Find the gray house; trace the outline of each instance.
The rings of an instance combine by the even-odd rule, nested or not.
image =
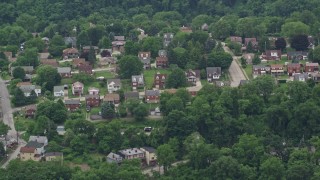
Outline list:
[[[54,97],[63,97],[64,95],[64,86],[54,86]]]
[[[221,75],[221,67],[207,67],[206,70],[207,74],[207,78],[208,82],[213,82],[215,80],[219,80]]]
[[[112,153],[112,152],[108,154],[107,158],[107,162],[110,163],[115,163],[120,164],[122,162],[123,158],[119,155],[115,153]]]

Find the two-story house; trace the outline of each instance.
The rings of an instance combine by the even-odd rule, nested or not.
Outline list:
[[[144,83],[144,76],[142,75],[133,75],[131,79],[132,81],[132,88],[133,90],[137,90],[139,88],[143,88],[145,84]]]
[[[125,49],[124,47],[126,42],[125,41],[125,37],[123,36],[114,36],[114,41],[112,41],[112,50],[113,52],[117,52],[124,53]]]
[[[29,105],[25,107],[25,117],[30,118],[34,118],[35,117],[36,109],[37,111],[37,106],[35,105]]]
[[[81,104],[80,99],[66,99],[64,103],[66,107],[68,110],[69,111],[74,111],[80,108]]]
[[[119,79],[109,79],[108,78],[107,83],[108,92],[111,93],[115,92],[121,89],[121,80]]]
[[[317,63],[306,63],[305,66],[305,72],[309,73],[318,72],[319,70],[319,64]]]
[[[167,68],[168,66],[168,58],[166,57],[156,57],[156,67],[159,68]]]
[[[160,89],[165,88],[165,84],[167,76],[166,74],[160,74],[158,71],[154,76],[154,87],[158,89]]]
[[[93,107],[99,107],[100,105],[100,96],[98,95],[86,95],[85,98],[87,108],[88,106]]]
[[[63,97],[64,95],[64,86],[54,86],[54,91],[53,89],[54,95],[54,97]]]
[[[79,58],[80,54],[78,50],[79,49],[73,48],[66,48],[68,49],[64,49],[63,52],[63,58],[66,59]]]
[[[293,75],[294,79],[294,81],[298,81],[305,82],[309,79],[309,75],[307,73],[304,73],[300,74],[295,74]]]
[[[253,78],[259,77],[258,76],[266,74],[267,70],[267,67],[263,65],[253,65],[252,70],[253,74],[252,72]]]
[[[160,100],[160,91],[158,90],[146,90],[145,93],[145,102],[148,103],[158,103]]]
[[[19,154],[20,160],[25,161],[31,160],[34,161],[40,161],[41,158],[38,156],[36,156],[37,154],[36,148],[32,147],[22,147],[20,148],[20,152]]]
[[[89,95],[99,95],[100,90],[97,88],[93,87],[89,87],[88,91]]]
[[[80,73],[84,73],[90,75],[94,74],[93,73],[93,69],[92,65],[83,64],[83,65],[78,66],[79,72]]]
[[[143,68],[146,69],[150,69],[151,67],[151,52],[139,52],[138,55],[138,57],[143,64]]]
[[[116,106],[117,107],[120,103],[120,98],[119,94],[112,93],[110,94],[106,94],[103,99],[103,102],[106,103],[112,104]]]
[[[280,75],[284,74],[284,66],[281,64],[272,64],[270,67],[270,73],[273,75]]]
[[[58,67],[57,70],[59,75],[63,78],[70,78],[71,76],[71,68],[69,67]]]
[[[132,149],[127,149],[121,150],[119,151],[119,155],[124,159],[143,159],[145,158],[144,153],[144,152],[137,148],[130,148]]]
[[[144,152],[145,156],[145,160],[147,165],[149,166],[150,165],[155,165],[157,161],[156,150],[152,147],[143,147],[139,149]]]
[[[221,71],[221,67],[207,67],[206,70],[207,76],[207,80],[208,82],[212,82],[216,80],[219,80],[222,73]]]
[[[40,86],[32,85],[23,85],[19,86],[19,87],[27,98],[28,97],[31,95],[32,91],[34,91],[36,95],[37,96],[41,95],[41,88]]]
[[[258,42],[256,38],[245,38],[244,43],[245,49],[247,50],[249,44],[251,43],[251,46],[253,50],[258,50]]]
[[[108,163],[115,163],[120,164],[122,162],[123,158],[119,155],[115,153],[111,152],[107,155],[107,159],[106,159]]]
[[[163,43],[164,47],[167,47],[173,39],[174,35],[173,33],[164,33],[163,36]]]
[[[294,62],[294,60],[298,61],[303,60],[307,60],[308,58],[308,52],[304,51],[290,51],[292,52],[287,52],[287,56],[288,60],[293,60]]]
[[[44,145],[45,146],[49,145],[48,144],[48,138],[45,136],[30,136],[28,141],[35,141]]]
[[[240,44],[242,44],[242,37],[236,36],[230,36],[230,41],[233,42]]]
[[[300,73],[301,71],[300,69],[301,67],[299,63],[289,63],[287,66],[287,73],[290,77],[291,76],[297,73]]]
[[[83,94],[83,91],[84,87],[83,83],[76,81],[78,82],[73,83],[72,86],[72,94],[75,95],[79,96]]]
[[[193,70],[189,69],[189,70],[185,72],[188,83],[189,83],[194,86],[196,85],[197,81],[200,81],[200,70]]]
[[[269,60],[281,60],[281,50],[267,50],[263,56],[264,59]]]
[[[82,65],[89,65],[89,63],[87,60],[86,62],[84,58],[75,58],[73,59],[72,60],[72,66],[73,68],[77,68]]]

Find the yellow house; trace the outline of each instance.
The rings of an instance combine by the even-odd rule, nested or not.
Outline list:
[[[155,149],[151,147],[143,147],[139,149],[145,153],[145,159],[148,166],[151,165],[155,165],[156,163],[157,157],[155,153]]]
[[[32,147],[21,147],[20,150],[20,159],[23,161],[31,160],[35,161],[39,161],[40,159],[41,158],[37,155],[37,151],[36,148]]]

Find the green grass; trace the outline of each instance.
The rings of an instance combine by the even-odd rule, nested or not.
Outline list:
[[[122,79],[121,82],[121,89],[125,92],[132,91],[131,82],[131,80],[129,79]]]
[[[61,84],[60,82],[61,85],[68,84],[72,84],[73,83],[73,79],[71,78],[65,78],[61,79]]]
[[[18,115],[18,117],[17,115],[14,119],[15,125],[16,130],[19,131],[27,131],[29,127],[31,124],[35,124],[34,119],[30,119],[26,118],[23,116]]]
[[[10,80],[11,78],[11,77],[7,71],[3,71],[5,72],[1,72],[1,76],[3,80]]]
[[[244,70],[250,80],[251,79],[253,78],[252,73],[252,67],[253,65],[252,64],[248,64],[246,67],[245,69],[244,67]]]
[[[97,71],[99,72],[95,72],[95,77],[99,77],[102,76],[106,78],[114,78],[115,77],[114,74],[109,71]]]
[[[152,89],[154,80],[154,75],[158,72],[169,75],[171,72],[170,70],[164,69],[153,69],[149,70],[145,70],[143,74],[144,74],[145,81],[147,89]]]

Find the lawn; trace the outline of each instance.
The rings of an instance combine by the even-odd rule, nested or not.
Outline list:
[[[144,74],[145,81],[147,89],[152,89],[154,80],[154,75],[158,72],[160,73],[169,75],[171,72],[170,70],[164,69],[152,69],[150,70],[145,70],[143,74]]]
[[[253,65],[252,64],[248,64],[246,67],[245,69],[244,67],[244,70],[249,79],[250,79],[254,78],[252,76],[252,67]]]
[[[114,74],[109,71],[99,71],[95,72],[95,77],[100,77],[101,76],[106,78],[106,79],[110,78],[114,78],[115,77]]]
[[[131,82],[131,80],[129,79],[122,79],[121,82],[121,89],[125,92],[132,91]]]
[[[30,119],[23,117],[25,116],[17,115],[18,116],[14,117],[15,127],[17,131],[27,131],[30,125],[35,123],[34,120],[35,119]]]

